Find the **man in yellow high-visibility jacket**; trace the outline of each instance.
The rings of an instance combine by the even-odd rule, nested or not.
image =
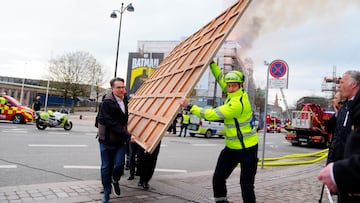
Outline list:
[[[216,63],[212,62],[210,66],[212,72],[222,89],[227,95],[224,105],[219,106],[213,109],[207,109],[201,108],[195,105],[191,105],[189,99],[181,99],[180,105],[187,108],[191,113],[199,117],[214,121],[223,119],[225,128],[225,147],[221,152],[218,158],[217,165],[213,177],[213,190],[215,201],[224,203],[228,202],[227,197],[226,181],[239,162],[241,167],[240,182],[243,202],[248,203],[256,203],[254,188],[255,175],[257,170],[258,156],[258,137],[255,127],[251,125],[253,117],[251,106],[247,94],[243,89],[244,75],[239,71],[231,71],[224,76]]]
[[[187,129],[188,126],[190,122],[190,117],[187,112],[186,110],[182,115],[181,123],[181,127],[179,137],[181,137],[183,129],[184,129],[184,137],[186,137]]]

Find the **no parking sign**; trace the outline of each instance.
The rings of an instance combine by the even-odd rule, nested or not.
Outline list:
[[[269,80],[268,88],[275,88],[279,89],[280,88],[287,89],[288,87],[288,66],[286,62],[282,60],[273,60],[269,65],[269,74],[271,75],[271,79],[270,77]]]

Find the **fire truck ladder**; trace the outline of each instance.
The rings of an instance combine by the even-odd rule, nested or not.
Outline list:
[[[289,119],[291,119],[291,115],[289,111],[287,103],[283,90],[283,88],[280,88],[280,90],[284,103],[286,111],[288,118]]]

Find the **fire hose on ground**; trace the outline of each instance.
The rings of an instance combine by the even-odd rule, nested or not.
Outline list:
[[[312,164],[327,158],[328,154],[328,149],[327,149],[312,153],[297,154],[293,154],[285,155],[280,157],[272,158],[264,158],[264,162],[263,165],[266,166],[284,166],[295,165],[308,164]],[[334,203],[333,202],[329,189],[324,185],[323,184],[320,197],[319,202],[320,203],[322,202],[322,198],[324,190],[325,189],[328,199],[330,203]],[[275,162],[273,161],[277,161],[285,159],[295,159],[308,158],[311,157],[315,157],[314,159],[308,160],[297,161]],[[258,165],[262,165],[261,159],[259,159]]]
[[[312,153],[297,154],[293,154],[285,155],[280,157],[270,158],[264,158],[264,166],[285,166],[294,165],[311,164],[315,163],[324,159],[327,158],[328,154],[328,149],[327,149]],[[277,162],[276,161],[287,159],[293,159],[308,158],[310,157],[314,157],[316,158],[309,160],[293,161],[289,161],[283,162],[285,161]],[[259,159],[258,165],[261,165],[261,159]]]

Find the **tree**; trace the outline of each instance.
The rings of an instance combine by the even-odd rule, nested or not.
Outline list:
[[[98,110],[98,106],[100,95],[100,93],[104,91],[103,87],[102,89],[102,85],[104,85],[105,81],[104,74],[105,76],[104,71],[102,66],[98,64],[96,64],[93,68],[93,72],[94,78],[93,76],[93,81],[91,81],[92,87],[94,87],[94,90],[96,94],[96,103],[95,112],[99,111]]]
[[[255,94],[255,101],[254,103],[257,110],[258,108],[260,112],[264,112],[265,102],[265,90],[263,89],[257,88]]]
[[[101,65],[96,63],[96,60],[93,56],[86,52],[74,52],[66,53],[59,57],[54,59],[50,59],[49,64],[49,74],[50,80],[55,81],[55,86],[51,86],[58,89],[62,91],[64,99],[64,106],[66,99],[70,96],[73,100],[80,96],[84,96],[88,95],[89,91],[87,87],[90,81],[97,77],[94,75],[93,70]],[[72,102],[71,108],[74,109],[74,102]]]

